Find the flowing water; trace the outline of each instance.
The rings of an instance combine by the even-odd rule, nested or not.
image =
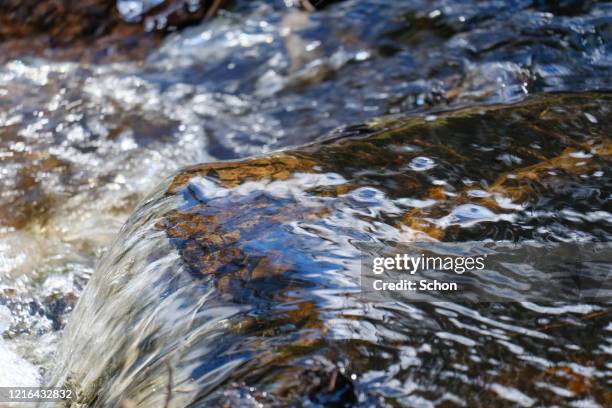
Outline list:
[[[527,1],[448,2],[343,1],[309,14],[279,2],[239,1],[213,19],[169,35],[144,61],[93,65],[29,57],[0,65],[0,276],[1,384],[66,383],[81,391],[83,402],[105,406],[128,398],[144,406],[226,403],[231,405],[360,403],[370,405],[610,405],[612,328],[606,304],[547,306],[532,304],[489,305],[372,303],[358,297],[358,241],[473,240],[610,241],[610,139],[611,7],[608,3]],[[311,142],[322,137],[330,140],[280,154],[238,162],[193,167],[169,177],[183,165],[249,157]],[[153,194],[139,205],[110,249],[109,245],[135,206],[159,183]]]
[[[487,240],[557,242],[610,240],[610,124],[602,124],[612,108],[609,96],[599,94],[546,96],[510,107],[473,108],[410,119],[391,119],[362,126],[358,136],[335,138],[303,148],[247,160],[198,165],[183,170],[162,185],[133,214],[90,282],[66,330],[55,384],[72,386],[81,393],[81,402],[96,406],[113,406],[127,399],[141,406],[275,405],[449,405],[488,406],[551,403],[608,406],[609,402],[610,307],[595,303],[558,303],[542,297],[540,303],[414,303],[396,298],[373,302],[360,296],[360,242],[386,242]],[[521,284],[520,273],[507,284],[511,289]]]

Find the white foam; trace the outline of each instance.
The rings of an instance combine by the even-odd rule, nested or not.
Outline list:
[[[35,387],[40,386],[41,382],[40,374],[37,368],[32,364],[24,359],[12,350],[8,344],[0,339],[0,387]]]

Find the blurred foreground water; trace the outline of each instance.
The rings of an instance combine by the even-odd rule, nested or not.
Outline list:
[[[425,405],[558,404],[609,405],[611,326],[607,305],[540,306],[533,304],[496,306],[371,304],[356,297],[356,251],[352,241],[435,239],[454,241],[492,239],[497,240],[608,241],[610,237],[610,98],[604,93],[611,83],[611,7],[608,3],[527,1],[449,2],[344,1],[310,14],[276,2],[237,2],[214,19],[170,35],[142,61],[90,64],[33,57],[11,60],[0,66],[0,314],[0,385],[34,384],[54,378],[82,388],[84,401],[104,406],[123,397],[156,407],[170,395],[177,406],[192,398],[207,401],[322,404],[340,401],[374,404]],[[109,253],[107,249],[134,206],[154,187],[181,166],[257,155],[327,137],[342,139],[250,161],[194,167],[163,183],[132,217]],[[58,360],[52,358],[71,313],[101,254],[107,253],[73,318]],[[476,105],[450,114],[440,110]]]

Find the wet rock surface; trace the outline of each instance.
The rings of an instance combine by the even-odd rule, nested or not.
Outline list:
[[[357,242],[500,240],[562,241],[579,238],[584,241],[608,241],[612,233],[608,211],[610,191],[610,95],[588,93],[540,96],[512,106],[488,106],[409,117],[388,117],[337,132],[323,141],[297,149],[246,160],[197,165],[182,170],[163,185],[133,215],[82,297],[66,334],[60,361],[67,361],[56,374],[56,382],[71,384],[82,393],[80,402],[103,407],[126,398],[148,407],[169,399],[170,405],[225,404],[231,406],[317,404],[325,406],[438,404],[480,406],[556,404],[567,405],[586,400],[603,407],[611,403],[606,381],[610,318],[608,305],[589,304],[542,306],[530,303],[484,304],[373,302],[359,297],[360,254]]]
[[[82,1],[66,0],[5,0],[0,5],[0,62],[31,56],[42,56],[56,60],[73,60],[97,63],[144,59],[160,42],[163,36],[213,17],[221,8],[232,5],[230,0],[86,0]],[[335,1],[321,0],[314,1],[304,0],[293,2],[286,2],[286,6],[309,11],[316,11]]]
[[[7,47],[0,73],[0,156],[3,160],[0,204],[1,226],[21,229],[46,219],[64,205],[65,198],[87,191],[97,194],[108,187],[121,191],[136,178],[131,174],[136,160],[151,163],[147,173],[153,185],[159,169],[218,159],[234,159],[309,142],[335,128],[382,115],[417,110],[439,109],[473,103],[506,103],[520,100],[530,93],[608,89],[610,85],[609,43],[610,4],[592,3],[571,10],[545,2],[517,4],[493,1],[465,8],[447,2],[332,2],[317,13],[301,12],[280,2],[235,2],[216,17],[162,38],[160,32],[182,23],[170,23],[172,13],[186,12],[184,24],[190,24],[214,4],[197,2],[191,11],[185,1],[155,1],[113,2],[98,0],[62,2],[3,2],[0,47]],[[147,189],[139,186],[129,199],[116,200],[116,210],[129,212]],[[140,53],[144,61],[109,64],[114,55],[131,61],[130,52]],[[21,54],[8,52],[13,40],[22,42]],[[153,40],[150,47],[131,43],[141,37],[145,41]],[[115,39],[104,40],[111,35],[126,49],[114,50]],[[88,64],[99,56],[104,64]],[[147,23],[161,28],[147,32]],[[79,63],[57,62],[78,59]]]
[[[93,0],[76,1],[70,0],[7,0],[0,3],[0,49],[2,62],[12,59],[27,56],[43,55],[53,59],[84,60],[96,62],[136,59],[141,59],[159,43],[163,34],[198,22],[213,15],[225,1],[185,1],[181,0],[137,1]]]
[[[98,309],[110,304],[123,312],[92,327],[99,337],[91,348],[133,357],[141,355],[140,345],[161,356],[177,347],[171,342],[120,342],[105,342],[129,330],[148,332],[154,339],[156,325],[137,315],[137,328],[122,325],[137,311],[136,302],[156,307],[153,316],[173,322],[205,301],[208,316],[195,323],[202,331],[226,330],[224,317],[241,316],[232,326],[238,333],[266,320],[264,311],[245,318],[238,305],[265,304],[277,288],[291,288],[304,282],[284,278],[317,258],[317,269],[336,262],[316,251],[304,257],[308,245],[337,237],[334,223],[352,227],[339,230],[361,240],[411,236],[449,240],[488,237],[594,240],[607,235],[606,172],[599,169],[607,145],[597,132],[607,127],[605,103],[592,107],[590,100],[607,100],[602,94],[584,92],[610,90],[610,4],[606,2],[496,1],[266,1],[236,0],[220,7],[214,19],[205,16],[217,1],[12,1],[0,1],[0,304],[0,385],[36,385],[49,379],[57,344],[77,300],[93,275]],[[214,372],[187,393],[238,405],[279,398],[330,401],[337,395],[360,401],[368,380],[379,394],[412,406],[410,375],[382,372],[366,380],[333,359],[340,355],[331,349],[329,357],[300,361],[291,377],[262,373],[261,378],[276,378],[279,391],[266,394],[245,386],[259,379],[236,380],[214,395],[214,378],[228,361],[245,363],[250,357],[217,360],[201,370]],[[293,150],[341,126],[338,137],[369,137],[383,127],[405,126],[405,117],[418,117],[425,134],[441,110],[469,105],[511,104],[537,94],[562,91],[584,93],[567,103],[586,112],[534,108],[542,117],[530,117],[527,105],[519,110],[519,135],[505,116],[503,129],[519,142],[486,144],[487,132],[498,132],[494,123],[474,143],[458,118],[442,139],[425,138],[427,145],[409,139],[396,156],[374,141],[350,143],[350,154],[333,141],[327,144],[339,159],[308,148]],[[321,297],[338,302],[324,290],[315,297],[297,301],[274,312],[260,348],[273,348],[276,336],[304,326],[304,346],[355,330],[360,340],[373,330],[362,320],[340,315],[340,331],[329,331],[334,313],[321,304]],[[96,265],[136,206],[159,182],[182,166],[256,156],[287,148],[294,149],[274,157],[193,167],[175,178],[169,199],[138,213],[142,223],[128,231],[155,231],[147,238],[121,239],[147,256],[127,257],[141,266],[120,262],[110,286]],[[504,371],[510,377],[538,378],[542,398],[566,403],[567,393],[550,385],[574,387],[573,403],[590,404],[590,385],[601,372],[562,364],[566,357],[557,351],[547,357],[561,368],[528,370],[518,367]],[[249,241],[257,231],[280,231],[282,239],[294,243],[293,231],[282,228],[289,216],[307,220],[311,240],[292,262],[282,249],[265,249],[266,257],[251,255],[260,249],[241,246],[243,231]],[[533,305],[521,327],[577,327],[550,335],[572,340],[591,317],[589,304],[570,309],[542,310]],[[142,276],[155,277],[168,263],[171,276],[185,277],[174,286],[202,282],[185,303],[160,299],[157,285],[149,294],[151,279],[129,289],[119,287],[126,271],[150,267]],[[177,211],[193,178],[193,197],[212,187],[223,198],[244,196],[236,205],[246,217],[207,208],[207,222],[193,210]],[[168,370],[170,360],[147,375],[156,390],[191,374],[191,370]],[[448,332],[456,322],[438,317],[452,313],[480,322],[471,308],[450,312],[445,308],[423,315]],[[346,295],[343,299],[360,314],[397,316],[400,312],[378,311]],[[85,385],[111,371],[103,356],[81,380]],[[293,181],[304,200],[294,204],[278,199]],[[500,383],[484,391],[529,402]],[[117,369],[129,384],[132,365],[148,363],[129,359]],[[355,126],[386,114],[398,114],[403,120]],[[534,148],[528,134],[542,141],[549,125],[556,130],[550,141]],[[388,368],[392,354],[375,353],[373,363]],[[343,274],[331,274],[325,285],[351,284]],[[429,347],[448,334],[424,330]],[[435,147],[456,134],[465,146]],[[168,392],[151,395],[153,406],[165,406]],[[350,218],[320,224],[347,207]],[[182,337],[185,318],[182,333],[162,332],[160,337],[194,340],[199,336]],[[404,346],[401,370],[405,370],[414,352]],[[261,209],[255,214],[249,204],[270,205],[277,218]],[[207,288],[221,296],[218,306],[202,294]],[[179,274],[174,273],[178,255],[188,261]],[[566,132],[591,135],[588,141],[566,137]],[[362,159],[373,160],[366,173],[358,171]],[[474,333],[491,324],[488,320],[473,324]],[[125,249],[118,248],[105,259],[118,259]],[[236,249],[221,258],[215,248]],[[301,373],[313,383],[305,384],[293,379]],[[523,124],[532,120],[542,125],[540,131]],[[508,203],[528,203],[533,213]],[[249,284],[264,280],[270,291]],[[80,307],[79,315],[93,315],[96,311]],[[180,391],[170,393],[174,404],[179,404]],[[257,199],[247,189],[267,191]],[[427,373],[420,385],[436,382]],[[218,263],[203,269],[203,258]],[[462,333],[468,340],[479,341],[478,335]],[[595,335],[593,347],[606,351]],[[221,220],[231,222],[227,228],[214,226]],[[400,380],[381,389],[387,378]],[[115,398],[111,387],[100,393]],[[464,381],[459,368],[451,374]],[[151,213],[169,215],[160,221]],[[72,330],[66,339],[79,338]],[[115,268],[107,262],[100,270]],[[262,181],[273,176],[276,184]]]

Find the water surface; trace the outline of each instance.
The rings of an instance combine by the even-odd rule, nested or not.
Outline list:
[[[391,118],[362,126],[358,137],[342,135],[295,150],[234,162],[223,162],[187,167],[165,183],[135,211],[88,285],[64,335],[55,384],[69,384],[82,392],[82,402],[95,406],[115,405],[128,398],[141,406],[156,406],[167,400],[176,406],[261,405],[468,406],[562,404],[609,405],[609,306],[604,303],[568,303],[541,296],[535,302],[485,303],[446,302],[415,303],[401,297],[370,299],[360,295],[361,243],[449,241],[560,242],[597,242],[610,240],[610,127],[605,121],[611,110],[609,94],[539,96],[517,105],[466,109],[440,114],[436,117]],[[502,275],[506,285],[492,285],[487,274],[475,277],[490,295],[503,296],[505,287],[512,289],[531,282],[530,269],[519,263],[514,275]]]
[[[278,1],[237,1],[215,18],[171,34],[142,61],[97,64],[53,60],[41,56],[11,60],[0,65],[0,327],[2,333],[0,378],[30,385],[41,381],[54,366],[52,356],[71,312],[100,258],[138,202],[173,171],[185,165],[257,155],[323,138],[339,126],[338,136],[348,137],[371,132],[360,124],[387,114],[422,118],[422,134],[410,141],[386,145],[382,150],[395,149],[391,159],[368,143],[362,157],[339,148],[328,160],[322,147],[315,160],[333,164],[316,182],[306,177],[280,187],[300,196],[319,182],[321,194],[343,194],[350,217],[336,223],[357,228],[355,239],[413,239],[419,231],[429,237],[448,240],[495,239],[607,240],[609,236],[609,170],[604,159],[609,133],[607,96],[586,92],[610,90],[610,4],[605,2],[491,1],[482,2],[418,1],[338,1],[314,13],[305,13]],[[380,377],[374,384],[387,384],[390,399],[406,406],[439,399],[442,389],[455,389],[454,395],[464,398],[460,389],[438,383],[433,376],[438,359],[422,359],[418,369],[390,368],[404,349],[382,335],[381,344],[390,349],[370,360],[356,355],[353,360],[371,365],[342,373],[352,391],[382,358]],[[560,92],[582,92],[569,110],[563,99],[550,103],[554,110],[520,113],[519,126],[509,122],[500,127],[497,116],[483,122],[471,116],[455,121],[439,136],[432,136],[427,124],[435,124],[445,108],[516,103],[535,94]],[[591,306],[584,305],[568,314],[542,309],[512,312],[500,312],[461,336],[477,342],[485,324],[516,319],[518,328],[559,318],[600,333],[592,340],[576,341],[582,360],[595,361],[596,350],[609,350],[609,320],[589,325]],[[473,309],[415,312],[412,308],[365,312],[366,305],[356,304],[357,315],[371,313],[379,317],[365,330],[362,322],[336,325],[324,312],[319,320],[339,330],[377,333],[378,319],[413,328],[411,313],[434,325],[438,311],[480,321],[484,315]],[[602,388],[608,371],[598,361],[559,371],[568,382]],[[500,394],[527,402],[540,398],[531,387],[499,380],[485,392],[487,398]],[[458,353],[447,322],[424,333],[444,345],[427,342],[433,353]],[[497,360],[483,363],[502,367],[511,378],[538,378],[526,365]],[[605,395],[581,386],[582,393],[559,397],[559,404],[586,400],[606,406]],[[332,352],[315,376],[334,379],[341,360]],[[571,387],[545,378],[538,392],[558,394]],[[457,384],[483,379],[462,360],[468,374],[453,377]],[[564,344],[578,335],[576,330],[564,329],[550,337]],[[308,314],[328,310],[317,300],[296,308]],[[337,235],[320,226],[309,232],[316,237]],[[543,186],[516,182],[534,175],[543,180]],[[431,391],[412,392],[412,382],[429,384]],[[413,232],[397,235],[398,216]],[[332,288],[345,280],[334,273],[326,275]],[[507,195],[508,203],[489,204],[497,193]],[[310,242],[302,249],[311,257],[320,249]],[[544,128],[534,130],[531,122],[543,114]],[[361,189],[338,187],[358,178]],[[176,248],[169,246],[167,262],[174,265]],[[565,356],[560,354],[546,359],[557,364]],[[245,389],[237,382],[235,394],[241,396]],[[531,212],[514,206],[529,202]],[[213,317],[239,313],[232,308]],[[498,218],[500,212],[515,216],[510,219]],[[301,208],[286,217],[301,217]],[[236,171],[242,179],[246,170],[240,166]],[[464,220],[478,221],[463,229]],[[562,166],[554,176],[550,166]],[[268,212],[283,207],[272,203]]]

